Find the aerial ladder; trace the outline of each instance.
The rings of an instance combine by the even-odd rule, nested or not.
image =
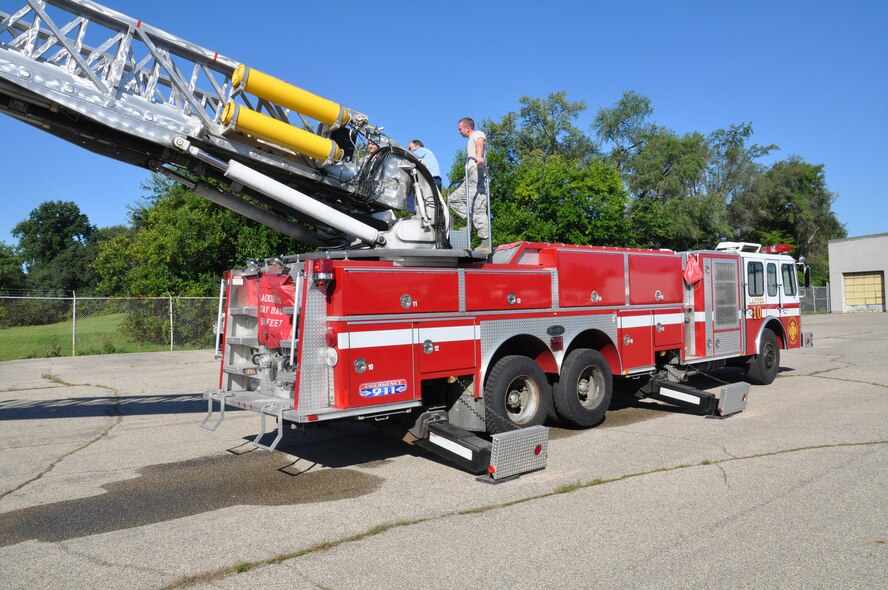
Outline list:
[[[203,197],[317,249],[450,249],[447,208],[427,169],[410,152],[383,133],[363,114],[89,0],[17,0],[10,12],[0,11],[0,111],[94,152],[159,173],[185,185]],[[407,198],[416,200],[416,215],[400,218],[395,212],[406,209]],[[370,141],[381,147],[372,157],[366,152]]]

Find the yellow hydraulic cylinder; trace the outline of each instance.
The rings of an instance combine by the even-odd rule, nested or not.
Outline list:
[[[278,105],[285,107],[329,125],[345,125],[350,120],[350,116],[344,107],[332,101],[309,92],[269,75],[241,64],[235,70],[231,78],[234,88],[243,85],[244,90],[249,93]]]
[[[224,109],[221,122],[226,125],[232,124],[236,130],[265,140],[276,145],[284,147],[323,162],[329,161],[334,162],[342,158],[343,152],[334,141],[293,126],[288,123],[254,111],[244,106],[229,102]]]

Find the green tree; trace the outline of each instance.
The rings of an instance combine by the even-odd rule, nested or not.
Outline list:
[[[4,243],[0,243],[0,291],[15,290],[25,289],[25,285],[26,277],[22,267],[23,261],[13,247]]]
[[[704,189],[704,180],[708,163],[709,147],[705,138],[697,132],[680,136],[667,128],[651,127],[646,133],[642,147],[624,162],[623,176],[633,197],[630,212],[640,245],[686,249],[702,246],[715,234],[721,233],[721,223],[724,219],[725,204],[723,200],[707,194]]]
[[[621,172],[626,165],[642,148],[654,129],[653,124],[648,121],[653,112],[649,99],[633,91],[629,90],[624,92],[620,100],[608,109],[600,108],[592,125],[592,130],[602,144],[611,146],[611,150],[607,157],[616,167]]]
[[[623,245],[631,234],[629,220],[625,215],[626,195],[619,176],[611,166],[602,162],[595,162],[584,166],[575,160],[556,155],[544,160],[530,160],[519,165],[513,173],[514,190],[504,198],[496,199],[493,204],[494,219],[493,236],[496,243],[506,243],[523,240],[605,245]]]
[[[66,291],[87,289],[93,286],[87,245],[96,228],[74,202],[46,201],[31,211],[27,219],[20,222],[13,228],[12,233],[18,240],[18,251],[26,268],[29,288],[43,290],[61,290]]]
[[[797,157],[792,157],[786,160],[777,162],[763,174],[756,177],[749,189],[735,198],[730,207],[730,221],[734,224],[737,239],[767,244],[788,243],[794,246],[793,254],[797,256],[804,255],[812,269],[812,280],[817,284],[824,284],[828,273],[828,240],[847,237],[847,233],[843,224],[839,221],[831,207],[838,196],[827,189],[823,165],[812,165]]]
[[[50,261],[74,245],[84,246],[95,229],[87,217],[74,202],[46,201],[31,211],[27,219],[20,222],[13,228],[12,233],[18,240],[18,249],[27,267]]]
[[[516,164],[529,159],[545,159],[555,155],[584,162],[589,160],[597,152],[594,143],[573,123],[587,109],[584,101],[569,102],[565,90],[550,94],[547,98],[537,98],[524,95],[519,101],[521,107],[518,113],[509,112],[498,122],[486,120],[484,124],[489,143],[496,149],[502,150],[506,161],[511,164]]]
[[[706,170],[705,187],[707,194],[720,195],[727,204],[745,191],[763,172],[763,167],[755,161],[780,148],[775,144],[764,146],[749,143],[753,133],[752,123],[743,123],[714,131],[708,136],[709,150],[709,163]]]
[[[289,253],[303,249],[299,243],[257,223],[247,220],[196,195],[181,185],[156,175],[145,188],[149,192],[130,212],[132,230],[113,235],[103,243],[95,263],[101,291],[108,294],[154,296],[173,294],[184,296],[216,295],[221,274],[227,269],[244,265],[247,260]]]

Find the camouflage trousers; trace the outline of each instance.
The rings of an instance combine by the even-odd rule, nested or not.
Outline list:
[[[486,239],[489,234],[487,205],[488,201],[486,192],[478,192],[485,191],[484,182],[479,183],[478,170],[472,166],[469,170],[466,180],[458,186],[456,190],[448,196],[448,205],[462,219],[467,219],[467,194],[471,196],[471,222],[477,236],[482,239]]]

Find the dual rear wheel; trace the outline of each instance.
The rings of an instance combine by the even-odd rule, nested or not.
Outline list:
[[[497,433],[542,424],[553,408],[561,421],[571,426],[586,427],[595,425],[601,421],[609,405],[612,394],[612,376],[607,362],[599,352],[589,349],[578,349],[571,352],[564,361],[560,378],[553,389],[539,365],[530,358],[518,355],[506,356],[497,361],[491,370],[485,387],[486,423],[488,433]]]

